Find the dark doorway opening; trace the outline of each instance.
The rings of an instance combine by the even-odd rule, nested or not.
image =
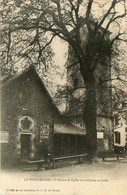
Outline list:
[[[29,159],[31,155],[32,149],[32,143],[31,139],[32,135],[30,134],[22,134],[20,135],[21,149],[21,158],[24,159]]]

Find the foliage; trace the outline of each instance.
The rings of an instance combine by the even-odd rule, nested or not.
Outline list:
[[[2,29],[2,45],[5,45],[5,49],[2,53],[2,59],[3,65],[10,64],[10,67],[13,67],[15,63],[19,64],[19,60],[23,64],[22,58],[26,60],[26,64],[30,64],[32,63],[36,64],[38,63],[46,65],[47,62],[51,61],[52,54],[50,46],[49,46],[56,35],[71,45],[80,64],[81,72],[95,71],[98,60],[100,60],[100,56],[103,57],[106,53],[110,56],[110,51],[114,42],[118,40],[122,40],[123,32],[121,32],[120,24],[119,20],[123,18],[126,14],[126,4],[125,0],[113,0],[108,2],[107,4],[92,0],[87,1],[79,0],[66,0],[38,0],[37,2],[33,0],[29,0],[27,1],[23,0],[19,1],[15,0],[8,0],[4,1],[1,1]],[[117,27],[118,27],[117,33],[112,39],[110,43],[106,41],[107,32],[113,24],[115,24],[118,23]],[[87,46],[84,48],[80,31],[80,27],[84,24],[85,22],[87,29],[88,33]],[[98,5],[99,14],[97,14],[95,9]],[[121,6],[121,12],[118,11],[118,6]],[[103,29],[101,36],[100,35],[100,29]],[[94,59],[94,64],[91,62],[91,59]],[[103,28],[104,23],[106,23],[104,30]],[[50,38],[46,39],[48,35]],[[69,33],[73,31],[75,33]]]

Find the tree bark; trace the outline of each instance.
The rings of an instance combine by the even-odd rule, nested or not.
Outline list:
[[[96,157],[97,153],[97,132],[96,125],[97,111],[96,104],[97,106],[96,99],[96,82],[93,73],[88,74],[90,75],[85,75],[84,77],[84,81],[86,88],[86,97],[84,110],[83,119],[85,123],[86,127],[86,133],[87,143],[88,161],[90,161],[94,158]]]

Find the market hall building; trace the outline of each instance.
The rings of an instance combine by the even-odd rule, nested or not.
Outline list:
[[[48,153],[53,153],[54,157],[66,156],[71,155],[82,154],[86,152],[86,136],[85,129],[78,127],[73,124],[69,124],[68,119],[62,115],[54,103],[50,95],[41,79],[36,71],[35,66],[30,66],[30,67],[18,75],[10,79],[7,79],[1,82],[1,160],[1,165],[17,165],[17,163],[26,160],[45,159],[45,155]]]

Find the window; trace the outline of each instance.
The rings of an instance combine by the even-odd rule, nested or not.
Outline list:
[[[120,132],[115,132],[115,143],[120,144]]]
[[[34,124],[32,118],[28,116],[24,116],[20,118],[19,123],[19,129],[23,131],[33,131],[33,126]]]
[[[116,115],[114,117],[114,122],[115,124],[114,123],[115,126],[119,125],[119,117],[120,116]]]

